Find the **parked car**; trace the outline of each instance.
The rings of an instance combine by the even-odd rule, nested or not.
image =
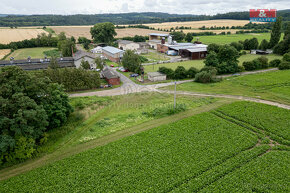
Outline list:
[[[131,74],[130,77],[138,77],[140,75],[138,74]]]

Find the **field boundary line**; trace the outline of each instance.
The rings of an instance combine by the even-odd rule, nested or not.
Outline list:
[[[280,145],[279,143],[281,143],[284,145],[289,146],[290,141],[282,136],[276,134],[270,131],[260,128],[257,127],[253,125],[252,124],[245,121],[239,119],[230,115],[224,113],[224,112],[217,110],[213,111],[215,112],[210,112],[213,114],[223,119],[227,120],[243,127],[247,129],[251,129],[250,127],[254,128],[254,130],[261,131],[264,136],[269,138]],[[278,140],[274,138],[281,138],[281,141],[276,141]],[[247,126],[242,126],[245,125]],[[267,135],[270,134],[269,136]]]

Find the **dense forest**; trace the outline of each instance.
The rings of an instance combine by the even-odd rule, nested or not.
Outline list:
[[[249,19],[249,12],[233,12],[222,14],[218,14],[213,16],[201,15],[179,14],[157,13],[150,12],[140,13],[132,13],[110,14],[81,15],[25,15],[12,15],[0,17],[0,27],[9,27],[32,26],[50,26],[73,25],[92,25],[96,23],[111,22],[117,25],[122,24],[137,24],[152,23],[186,21],[210,20],[213,19],[230,19],[245,20]],[[278,16],[282,16],[285,21],[290,21],[290,9],[278,11]]]

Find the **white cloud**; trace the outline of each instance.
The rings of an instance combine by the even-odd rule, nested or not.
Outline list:
[[[232,11],[245,11],[251,8],[257,9],[258,8],[286,9],[290,9],[290,0],[245,0],[241,1],[231,0],[158,0],[1,0],[0,13],[17,14],[85,14],[108,13],[131,12],[162,12],[182,14],[209,14],[224,13]]]

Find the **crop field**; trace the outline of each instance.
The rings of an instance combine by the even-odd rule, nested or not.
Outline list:
[[[194,29],[197,29],[203,26],[208,27],[214,26],[218,27],[229,26],[229,27],[234,26],[243,26],[248,23],[249,23],[249,20],[207,20],[203,21],[198,21],[180,22],[171,22],[161,23],[143,24],[150,27],[154,27],[156,29],[160,28],[163,29],[167,29],[184,26],[185,27],[190,27]],[[214,31],[213,29],[212,31]]]
[[[93,26],[51,26],[50,28],[54,30],[56,34],[59,34],[61,32],[65,32],[67,36],[73,36],[76,38],[81,37],[85,37],[89,39],[91,39],[90,28]],[[135,35],[148,36],[149,33],[158,33],[158,31],[154,30],[143,29],[137,28],[128,28],[124,29],[116,29],[117,34],[116,38],[128,37],[134,37]],[[167,32],[163,32],[161,33],[165,33]]]
[[[0,60],[4,58],[6,55],[10,53],[10,49],[0,49]]]
[[[172,63],[168,63],[152,65],[148,65],[144,66],[145,70],[145,73],[158,71],[159,67],[166,67],[170,68],[174,70],[179,66],[183,66],[187,69],[191,68],[189,67],[194,67],[200,70],[200,69],[204,67],[204,60],[190,60],[188,61]],[[244,61],[250,61],[259,57],[261,57],[260,55],[248,54],[244,55],[243,55],[238,59],[239,61],[239,65],[242,65]],[[264,57],[268,58],[269,62],[272,60],[277,59],[282,59],[282,56],[277,55],[273,54],[269,54]]]
[[[45,54],[42,52],[53,50],[57,48],[49,47],[38,47],[36,48],[27,48],[15,50],[14,52],[9,55],[9,57],[14,57],[15,60],[27,59],[28,57],[29,56],[34,59],[43,58]]]
[[[7,44],[11,42],[21,41],[27,39],[36,38],[38,34],[45,33],[47,34],[47,32],[42,29],[30,28],[24,28],[26,29],[20,28],[15,29],[5,28],[0,28],[0,44]]]
[[[266,105],[246,102],[236,102],[219,108],[213,111],[200,114],[167,124],[155,128],[73,156],[26,173],[0,182],[0,192],[27,192],[33,189],[35,191],[56,192],[61,191],[70,192],[74,191],[85,192],[93,191],[104,192],[108,191],[115,192],[121,191],[126,192],[244,192],[256,191],[265,192],[289,192],[289,172],[288,168],[290,155],[288,145],[280,145],[268,132],[284,137],[289,136],[289,124],[285,118],[290,116],[290,111]],[[244,118],[246,108],[249,116],[256,116],[251,119]],[[273,127],[278,126],[284,129],[282,133]],[[269,115],[260,115],[270,110]],[[261,127],[258,123],[267,123]],[[236,116],[243,117],[237,120]]]
[[[290,104],[290,70],[283,71],[279,71],[263,73],[241,76],[232,77],[224,79],[222,82],[206,84],[191,82],[177,85],[177,90],[182,91],[188,91],[204,93],[213,94],[227,94],[234,95],[247,96],[275,101],[287,104]],[[175,88],[172,86],[163,88],[172,90]]]

